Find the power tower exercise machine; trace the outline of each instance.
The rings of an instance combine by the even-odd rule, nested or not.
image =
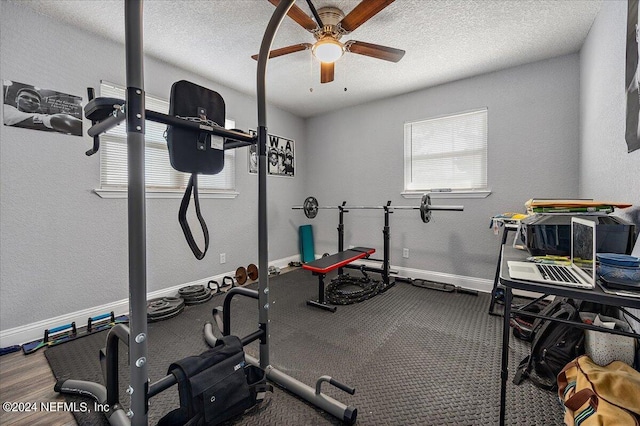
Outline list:
[[[271,366],[269,358],[269,295],[267,207],[267,156],[266,73],[269,50],[280,24],[296,0],[283,0],[279,2],[268,24],[263,37],[258,58],[257,86],[258,127],[256,136],[145,110],[144,102],[143,43],[143,0],[125,0],[126,108],[117,109],[93,124],[88,134],[94,137],[94,151],[99,147],[98,135],[126,120],[127,129],[128,187],[129,269],[129,294],[130,326],[118,324],[108,332],[106,350],[101,355],[101,364],[106,384],[69,379],[58,381],[55,388],[57,392],[90,396],[108,409],[104,410],[111,425],[147,425],[148,419],[149,399],[177,383],[177,379],[172,373],[154,383],[149,383],[148,364],[147,318],[145,172],[145,119],[181,128],[194,130],[224,139],[224,150],[255,144],[259,155],[258,172],[258,233],[259,291],[242,288],[233,288],[225,298],[226,314],[231,298],[238,294],[258,300],[259,318],[258,330],[241,339],[243,345],[260,340],[259,359],[247,356],[247,361],[259,366],[265,373],[267,378],[329,413],[346,423],[353,424],[356,420],[357,410],[321,393],[321,383],[326,382],[352,394],[355,390],[327,376],[319,377],[315,388],[306,385]],[[127,393],[130,397],[130,406],[126,411],[120,401],[118,379],[118,342],[128,345],[130,380]],[[227,335],[230,331],[228,320],[221,326]]]

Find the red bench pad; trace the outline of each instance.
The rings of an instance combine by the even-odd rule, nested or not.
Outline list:
[[[309,263],[302,265],[303,269],[309,270],[315,273],[324,274],[344,266],[356,260],[367,257],[375,252],[374,248],[356,247],[355,248],[324,257]]]

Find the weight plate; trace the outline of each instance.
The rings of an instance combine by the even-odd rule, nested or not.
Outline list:
[[[177,297],[164,297],[152,299],[147,301],[147,315],[150,320],[154,320],[165,319],[169,317],[177,315],[184,307],[185,303],[184,299]]]
[[[312,219],[316,217],[318,212],[318,206],[319,206],[318,202],[316,198],[312,196],[306,198],[303,205],[303,209],[306,217]]]
[[[254,264],[250,264],[247,268],[247,272],[249,279],[253,280],[254,281],[258,279],[259,275],[258,267]]]
[[[213,297],[213,293],[207,288],[203,294],[187,298],[185,298],[184,303],[185,301],[185,305],[194,305],[204,303],[208,301]]]
[[[177,310],[173,312],[170,312],[164,315],[160,316],[148,317],[148,321],[151,322],[155,322],[164,320],[172,318],[180,314],[184,309],[184,304],[182,307]]]
[[[430,201],[430,197],[428,194],[424,194],[422,198],[420,208],[420,212],[421,218],[424,223],[429,223],[429,222],[431,218]]]
[[[191,285],[184,287],[180,288],[178,293],[180,297],[187,298],[192,296],[196,296],[204,294],[205,288],[203,285]]]
[[[242,285],[246,283],[247,279],[247,271],[245,267],[241,266],[236,269],[235,278],[239,285]]]

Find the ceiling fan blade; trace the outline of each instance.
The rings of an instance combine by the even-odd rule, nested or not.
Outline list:
[[[288,16],[300,25],[307,30],[311,32],[318,28],[318,26],[304,11],[294,4],[289,10],[287,14]],[[275,6],[279,6],[280,0],[267,0]]]
[[[340,26],[348,33],[353,31],[374,16],[379,12],[390,4],[394,2],[394,0],[362,0],[358,5],[341,20]]]
[[[334,79],[334,63],[329,63],[321,62],[321,83],[328,83],[333,81]]]
[[[269,58],[272,58],[292,53],[309,49],[313,46],[308,43],[300,43],[302,44],[297,44],[269,51]],[[253,60],[258,60],[258,54],[250,56]]]
[[[405,51],[403,50],[380,45],[357,41],[350,41],[345,44],[345,49],[349,52],[384,60],[393,62],[397,62],[401,60],[405,53]]]

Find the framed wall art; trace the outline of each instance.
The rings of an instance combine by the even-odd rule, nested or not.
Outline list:
[[[295,177],[295,141],[290,139],[275,135],[268,134],[267,151],[267,174],[270,176]],[[248,169],[250,174],[257,174],[258,168],[258,158],[256,145],[250,145],[249,150]],[[250,130],[251,135],[256,135],[255,131]]]

